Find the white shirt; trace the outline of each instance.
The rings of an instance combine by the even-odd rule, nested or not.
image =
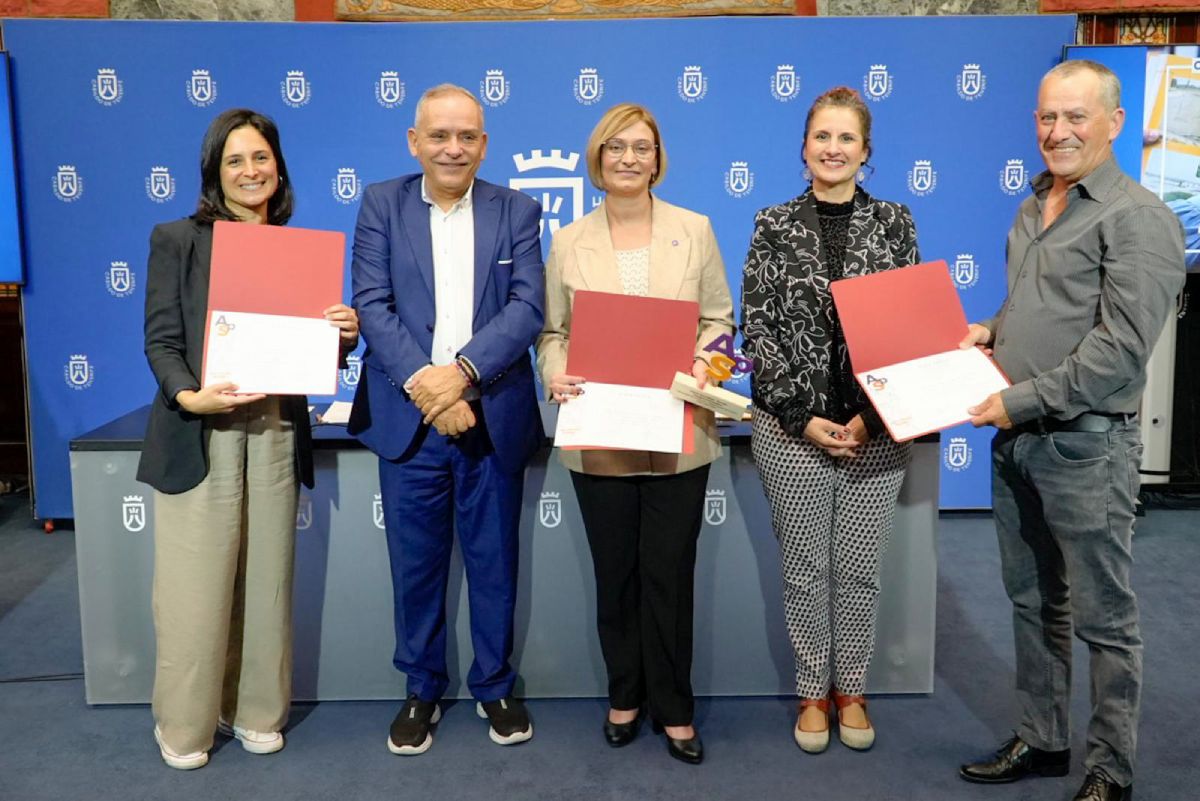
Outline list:
[[[431,352],[431,363],[438,366],[453,364],[456,354],[471,340],[474,306],[474,233],[472,199],[473,183],[466,192],[448,211],[443,211],[427,193],[425,179],[421,179],[422,200],[429,204],[434,274],[435,320]]]

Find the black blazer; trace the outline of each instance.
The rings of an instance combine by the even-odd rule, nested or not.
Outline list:
[[[204,416],[188,413],[173,400],[182,389],[199,390],[202,365],[212,243],[212,226],[189,218],[155,226],[150,237],[144,331],[145,353],[160,388],[153,400],[136,479],[168,494],[185,492],[200,483],[208,473],[208,427],[204,425]],[[295,463],[297,479],[309,488],[313,486],[311,429],[305,396],[281,396],[281,414],[293,423],[295,434]]]

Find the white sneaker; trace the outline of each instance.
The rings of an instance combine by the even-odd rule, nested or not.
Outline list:
[[[207,764],[209,757],[207,752],[201,751],[182,755],[173,751],[163,742],[160,728],[156,725],[154,729],[154,737],[160,749],[160,754],[165,764],[172,768],[180,770],[190,770],[202,767]]]
[[[284,739],[281,732],[260,732],[232,725],[221,718],[218,722],[218,730],[225,735],[234,737],[241,742],[243,748],[248,752],[256,754],[270,754],[280,751],[284,746]]]

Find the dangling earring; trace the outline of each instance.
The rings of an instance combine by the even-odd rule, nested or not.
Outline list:
[[[803,180],[811,183],[813,175],[810,168],[806,166],[802,173]]]
[[[865,181],[866,177],[865,170],[861,168],[857,171],[856,178],[857,182],[861,184]]]

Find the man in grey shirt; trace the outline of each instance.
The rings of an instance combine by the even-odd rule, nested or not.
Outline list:
[[[961,347],[988,346],[1014,385],[970,409],[973,425],[999,428],[993,443],[993,504],[1005,588],[1013,604],[1017,689],[1021,718],[1014,735],[992,757],[960,767],[962,779],[983,783],[1009,782],[1028,776],[1064,776],[1070,767],[1068,719],[1072,628],[1089,647],[1093,710],[1087,736],[1086,777],[1074,801],[1124,801],[1131,798],[1142,663],[1137,604],[1130,585],[1131,543],[1141,450],[1136,412],[1145,383],[1145,367],[1185,277],[1182,231],[1175,215],[1156,197],[1121,172],[1111,151],[1124,119],[1118,78],[1104,65],[1082,60],[1062,63],[1043,76],[1035,116],[1040,148],[1048,169],[1032,181],[1033,195],[1022,202],[1007,241],[1007,297],[995,318],[972,325]]]

